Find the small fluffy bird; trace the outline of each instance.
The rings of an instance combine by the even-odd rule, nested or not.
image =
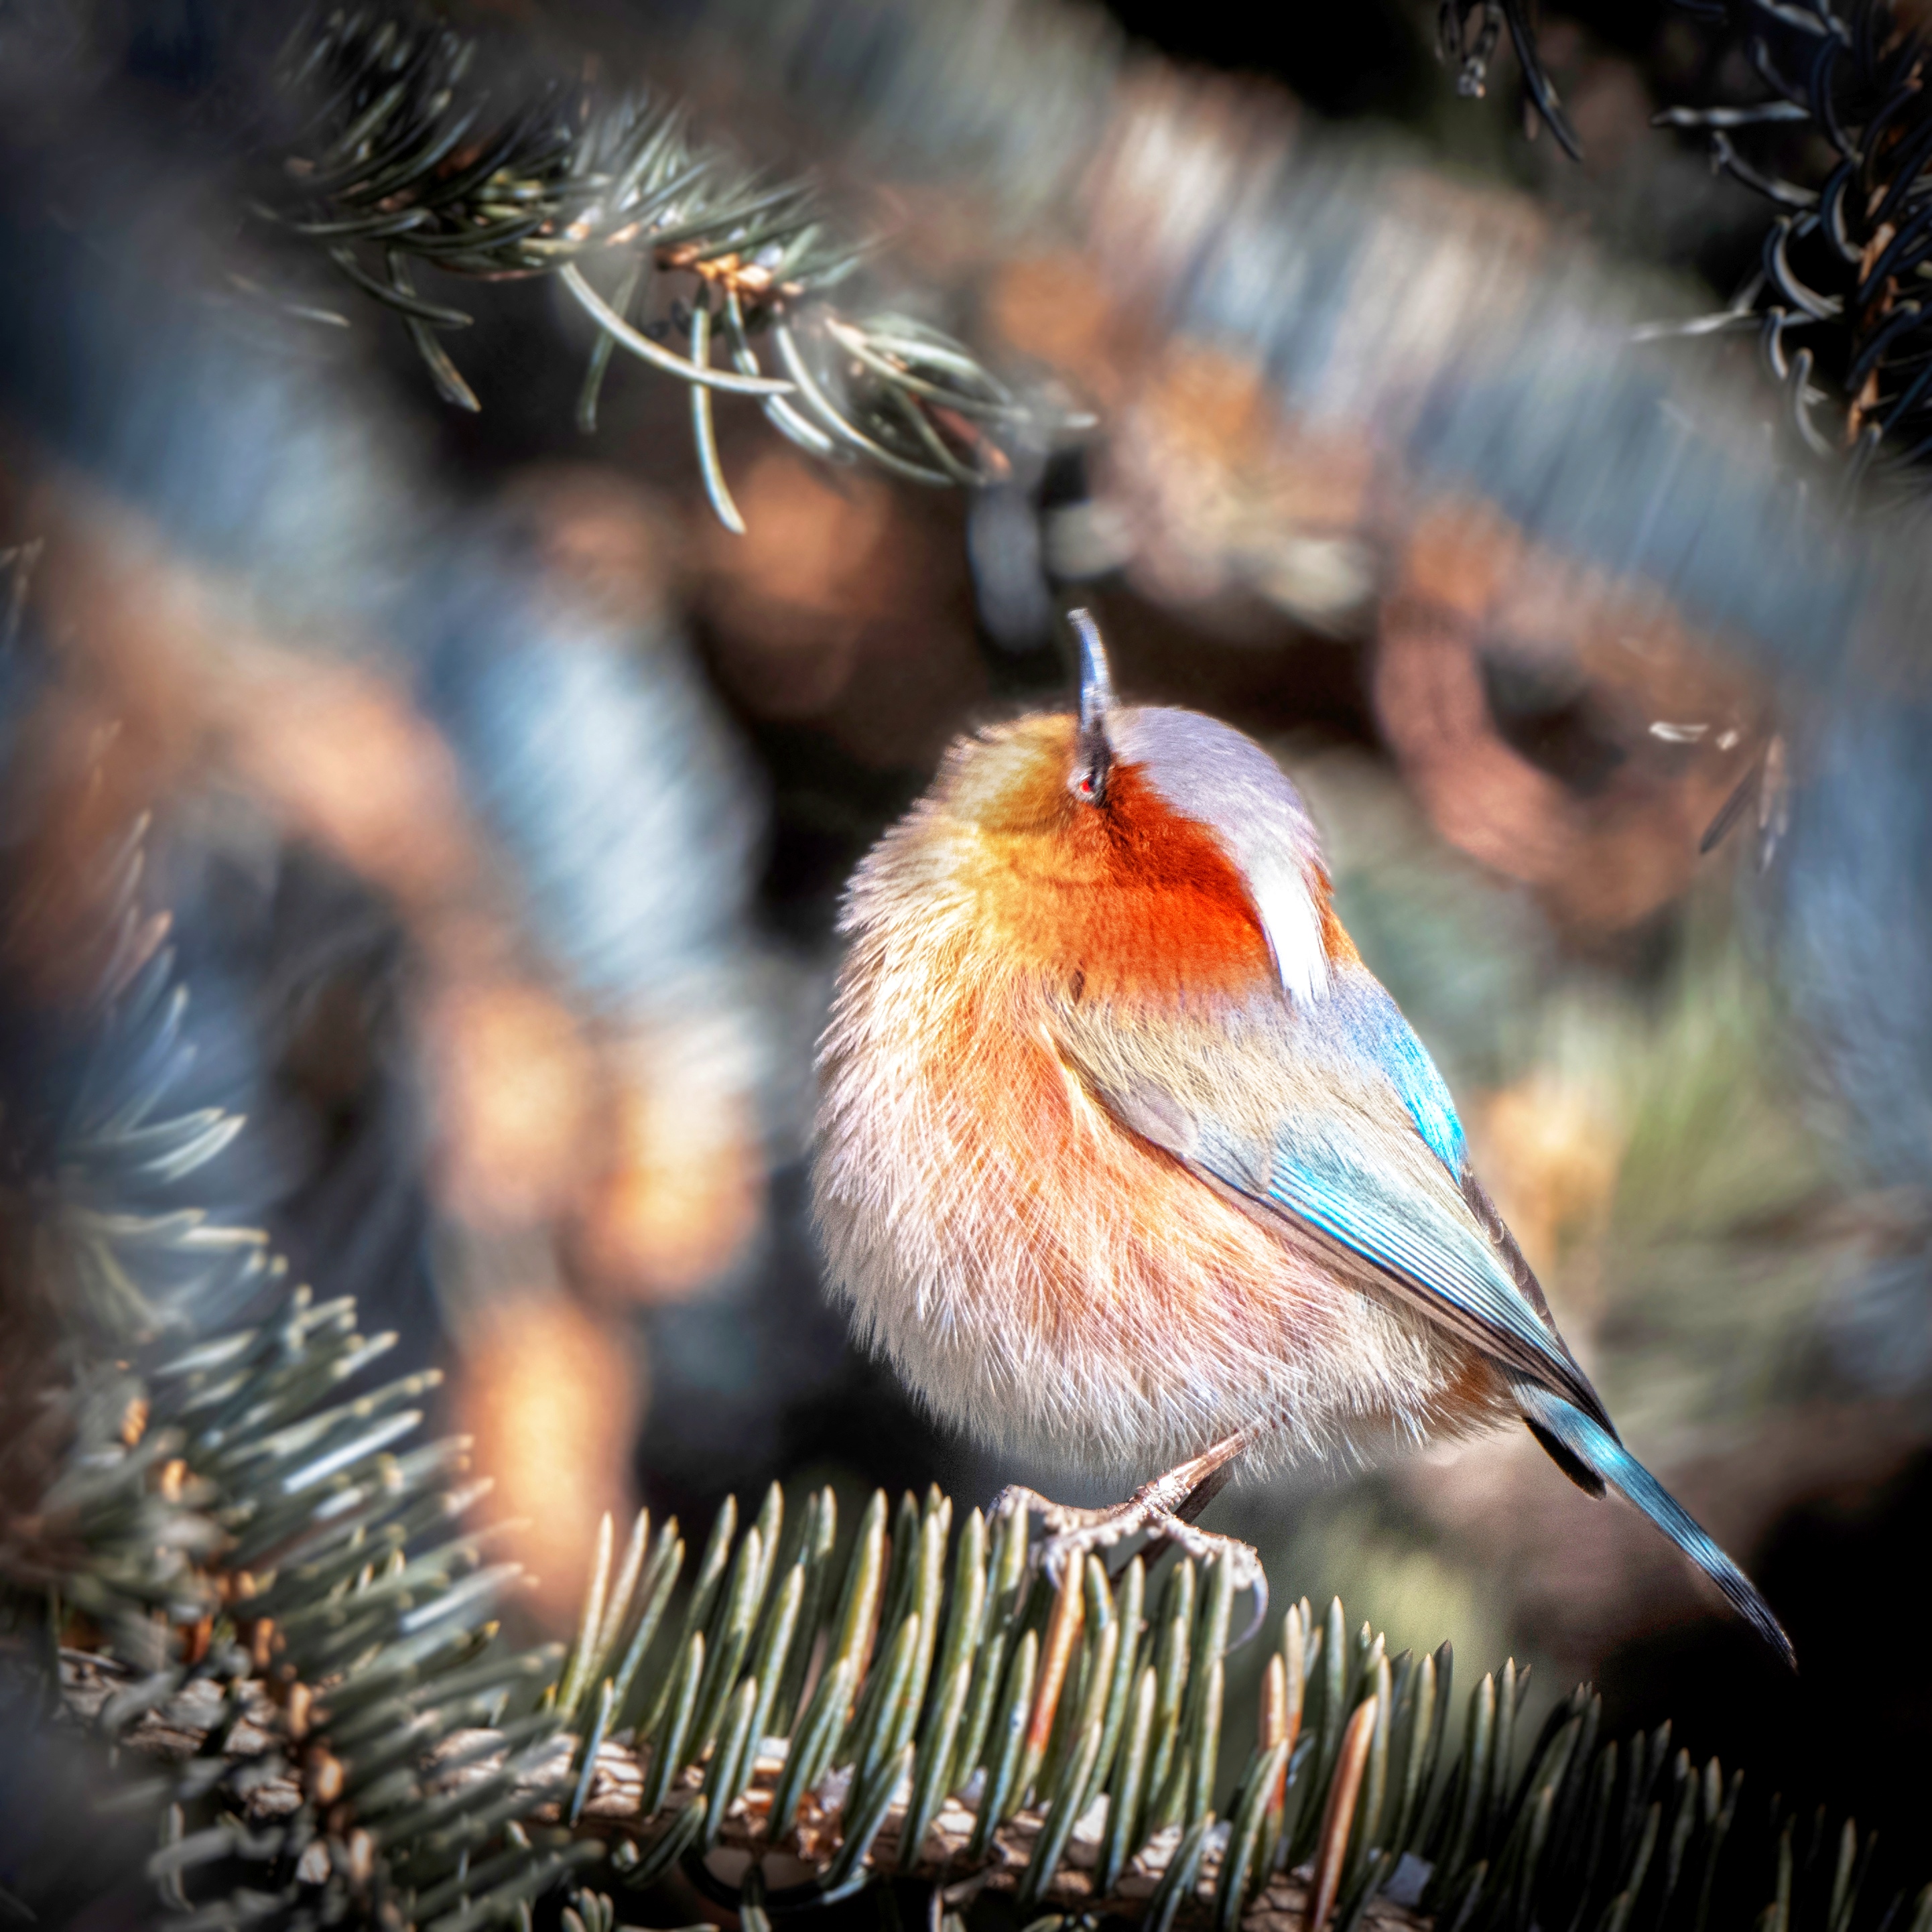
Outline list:
[[[1114,1510],[1065,1510],[1023,1494],[1046,1516],[1052,1560],[1141,1532],[1204,1553],[1216,1544],[1190,1520],[1230,1473],[1399,1438],[1421,1441],[1520,1417],[1568,1476],[1595,1496],[1616,1488],[1684,1552],[1787,1663],[1790,1642],[1754,1586],[1628,1450],[1555,1325],[1538,1282],[1474,1173],[1451,1096],[1432,1060],[1336,918],[1317,834],[1298,791],[1262,747],[1226,723],[1186,710],[1117,704],[1096,627],[1077,611],[1082,670],[1078,715],[1032,715],[956,743],[931,789],[866,857],[848,891],[841,928],[851,941],[824,1040],[814,1201],[832,1282],[862,1335],[942,1417],[987,1441],[1110,1475],[1167,1471]],[[1247,1552],[1240,1574],[1262,1600],[1259,1568]]]

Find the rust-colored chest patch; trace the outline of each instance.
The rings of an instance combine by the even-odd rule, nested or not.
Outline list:
[[[1040,974],[1076,998],[1184,1001],[1191,995],[1246,995],[1273,982],[1275,968],[1267,938],[1241,877],[1210,831],[1174,812],[1135,766],[1117,763],[1108,776],[1105,802],[1096,807],[1072,797],[1066,782],[1072,752],[1070,732],[1064,746],[1047,745],[981,813],[965,872],[986,928],[1017,968]]]

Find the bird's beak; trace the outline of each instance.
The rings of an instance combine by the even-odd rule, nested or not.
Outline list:
[[[1070,785],[1076,796],[1089,804],[1100,805],[1106,794],[1112,757],[1105,724],[1114,699],[1104,645],[1096,624],[1086,609],[1075,609],[1068,616],[1080,645],[1079,726],[1077,754]]]
[[[1114,704],[1114,692],[1105,646],[1096,624],[1088,610],[1081,608],[1069,612],[1069,620],[1080,643],[1079,718],[1082,739],[1103,736],[1106,716]]]

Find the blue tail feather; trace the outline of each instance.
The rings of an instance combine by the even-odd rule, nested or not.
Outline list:
[[[1684,1509],[1603,1425],[1552,1391],[1520,1381],[1514,1391],[1532,1430],[1548,1448],[1552,1440],[1590,1473],[1623,1495],[1710,1577],[1733,1607],[1792,1670],[1796,1670],[1796,1654],[1789,1638],[1759,1591]]]

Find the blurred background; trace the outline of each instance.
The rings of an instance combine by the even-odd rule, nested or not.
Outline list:
[[[593,435],[575,422],[591,330],[548,284],[502,282],[460,349],[475,412],[441,400],[404,326],[370,305],[302,342],[306,374],[197,346],[133,374],[125,290],[59,268],[80,376],[20,359],[40,320],[11,325],[0,541],[22,618],[7,660],[8,868],[34,905],[8,941],[20,1025],[62,1006],[70,898],[118,827],[153,812],[143,902],[170,910],[206,1096],[251,1118],[219,1168],[224,1208],[266,1227],[293,1271],[446,1372],[439,1420],[470,1434],[536,1580],[518,1614],[560,1630],[573,1612],[600,1514],[643,1504],[701,1525],[728,1494],[830,1483],[849,1522],[868,1490],[945,1486],[964,1508],[1019,1478],[1071,1502],[1102,1499],[1064,1470],[1019,1466],[932,1426],[824,1303],[806,1204],[813,1047],[836,968],[842,883],[962,730],[1066,697],[1054,600],[1093,603],[1128,695],[1212,710],[1263,740],[1304,787],[1328,842],[1342,916],[1450,1079],[1487,1183],[1630,1443],[1761,1582],[1804,1660],[1787,1681],[1634,1514],[1586,1500],[1523,1435],[1234,1490],[1207,1519],[1260,1546],[1279,1601],[1336,1594],[1401,1648],[1452,1638],[1466,1669],[1530,1662],[1534,1700],[1594,1679],[1614,1732],[1673,1719],[1676,1740],[1904,1837],[1926,1803],[1932,1702],[1909,1670],[1874,1678],[1932,1516],[1924,1042],[1897,1018],[1922,1004],[1928,914],[1917,753],[1832,731],[1888,704],[1869,663],[1793,695],[1786,664],[1713,642],[1652,585],[1558,553],[1484,507],[1388,508],[1360,440],[1319,424],[1266,442],[1254,372],[1224,358],[1149,367],[1080,314],[1024,269],[975,274],[987,328],[1064,371],[1108,428],[980,492],[920,489],[874,467],[830,468],[722,404],[717,442],[746,533],[722,528],[701,488],[684,388],[626,362],[604,383]],[[1298,128],[1323,116],[1457,206],[1490,199],[1529,250],[1597,250],[1638,308],[1720,309],[1760,260],[1766,203],[1653,115],[1756,87],[1740,38],[1660,1],[1546,7],[1538,45],[1583,151],[1574,161],[1526,110],[1506,34],[1481,94],[1460,92],[1430,4],[1215,10],[1117,1],[1108,27],[1183,66],[1197,111]],[[196,8],[154,8],[59,37],[30,9],[14,44],[72,86],[192,92],[219,40]],[[146,471],[116,438],[145,410],[166,429]],[[909,188],[913,254],[952,242]],[[100,197],[134,147],[68,175]],[[615,40],[650,22],[615,7],[580,13]],[[1728,396],[1757,381],[1748,341],[1722,368]],[[11,140],[70,156],[74,136],[22,124]],[[166,249],[220,226],[178,206]],[[200,506],[189,542],[163,510],[178,489]],[[1847,852],[1894,851],[1864,887]],[[242,305],[248,356],[274,328]],[[64,381],[93,413],[45,400]]]

